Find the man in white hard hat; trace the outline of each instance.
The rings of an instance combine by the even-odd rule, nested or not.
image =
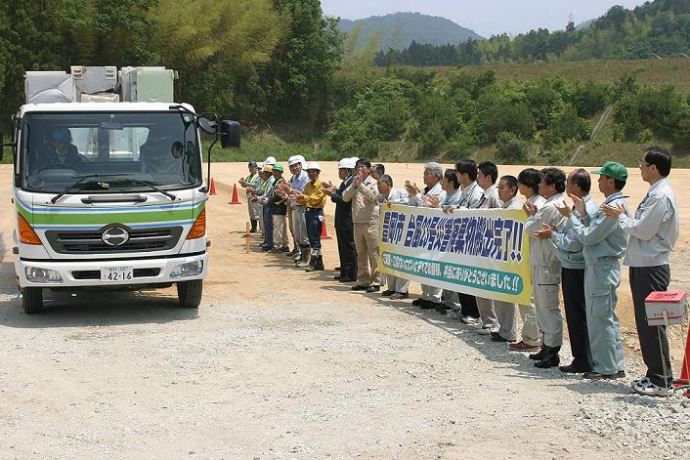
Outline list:
[[[305,186],[309,180],[308,176],[304,168],[306,161],[302,155],[293,155],[288,160],[289,169],[293,176],[289,179],[290,191],[293,197],[289,200],[288,213],[288,221],[289,229],[293,239],[293,249],[289,253],[297,264],[301,259],[303,263],[309,262],[309,242],[305,217],[305,209],[303,205],[299,204],[294,197],[303,193]]]
[[[304,207],[305,211],[306,227],[311,251],[311,256],[308,262],[298,265],[307,269],[306,271],[324,270],[323,261],[321,251],[321,234],[324,217],[323,212],[327,197],[323,190],[323,185],[319,177],[321,172],[321,168],[318,162],[310,162],[307,167],[307,173],[310,181],[305,185],[303,193],[295,193],[298,203]]]
[[[334,278],[340,282],[352,282],[357,280],[357,253],[354,240],[354,230],[352,216],[352,205],[351,201],[344,201],[342,198],[343,191],[347,189],[354,179],[355,165],[355,161],[350,158],[343,158],[338,163],[338,171],[339,177],[342,181],[338,189],[330,182],[324,186],[324,192],[331,197],[331,201],[336,205],[334,222],[340,263],[339,272]]]

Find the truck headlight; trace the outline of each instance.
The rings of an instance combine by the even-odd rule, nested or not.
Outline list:
[[[57,282],[61,283],[63,280],[61,276],[57,271],[50,269],[35,267],[25,267],[25,274],[28,281],[36,283],[52,283]]]
[[[203,261],[195,261],[193,262],[185,263],[177,266],[172,270],[170,274],[170,278],[175,278],[193,276],[199,275],[203,269]]]

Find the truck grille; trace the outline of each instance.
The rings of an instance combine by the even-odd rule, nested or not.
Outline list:
[[[169,250],[176,246],[182,232],[182,227],[173,227],[169,228],[141,229],[128,229],[129,235],[129,240],[120,246],[110,246],[102,240],[102,231],[46,231],[46,237],[54,251],[63,254],[97,254],[160,251]]]

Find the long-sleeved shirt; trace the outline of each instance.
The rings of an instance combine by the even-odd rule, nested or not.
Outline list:
[[[261,183],[258,190],[258,201],[263,204],[267,204],[270,197],[273,193],[273,189],[275,181],[275,177],[271,175],[269,178]]]
[[[327,200],[327,195],[323,191],[323,185],[321,181],[317,179],[314,183],[308,182],[304,187],[303,197],[298,200],[299,205],[309,208],[319,208],[323,209]]]
[[[446,192],[446,197],[441,204],[441,206],[457,206],[462,198],[462,191],[459,187],[450,193]]]
[[[408,205],[410,200],[409,195],[406,190],[402,189],[396,189],[392,188],[389,192],[388,196],[381,194],[379,196],[379,203],[403,204]]]
[[[439,202],[443,202],[446,196],[446,192],[442,189],[442,181],[438,180],[432,187],[425,187],[424,191],[421,192],[415,196],[409,196],[409,205],[411,206],[428,207],[429,205],[425,202],[424,198],[433,196],[439,198]]]
[[[582,252],[583,248],[583,244],[578,238],[572,226],[567,224],[563,230],[554,232],[552,235],[553,242],[558,250],[558,257],[563,267],[567,269],[576,269],[583,270],[585,267],[585,260]],[[577,210],[573,210],[573,215],[577,217],[580,221],[587,225],[593,216],[599,211],[599,207],[589,194],[583,197],[585,207],[587,216],[581,216]]]
[[[483,194],[479,208],[488,209],[501,208],[502,204],[498,194],[498,190],[497,185],[493,184],[482,192]]]
[[[484,190],[475,182],[462,189],[462,194],[459,202],[457,205],[458,208],[462,208],[469,209],[477,208],[480,204],[484,195]]]
[[[617,258],[623,255],[627,246],[627,238],[618,221],[608,218],[604,212],[599,209],[589,220],[588,226],[573,214],[568,220],[568,225],[572,226],[577,237],[583,243],[583,249],[582,253],[587,264],[595,264],[605,259]],[[621,204],[625,207],[625,213],[628,213],[627,206],[621,192],[616,192],[607,196],[603,204],[614,206]]]
[[[507,201],[502,203],[501,208],[504,209],[522,209],[522,203],[517,196],[514,196],[514,197]],[[539,195],[534,195],[536,196],[541,198],[541,196]]]
[[[546,199],[542,207],[533,215],[528,217],[525,226],[525,230],[531,235],[535,232],[543,229],[544,225],[552,226],[560,230],[565,226],[565,219],[555,207],[555,203],[563,202],[564,198],[561,192]],[[542,240],[530,237],[530,255],[529,262],[533,265],[548,267],[550,272],[560,271],[560,262],[557,256],[557,251],[555,246],[551,240]]]
[[[629,235],[628,248],[624,260],[624,264],[631,267],[650,267],[668,264],[668,253],[673,250],[679,234],[679,222],[675,196],[666,177],[654,183],[650,188],[648,194],[640,204],[634,216],[630,217],[622,214],[618,217],[622,230]]]
[[[290,179],[290,188],[297,191],[302,192],[304,191],[305,187],[309,181],[308,173],[304,170],[301,170],[299,175],[293,175]],[[290,207],[301,206],[296,200],[292,199],[290,201]]]
[[[355,180],[345,189],[342,195],[343,201],[352,201],[352,219],[353,223],[358,224],[364,223],[369,224],[374,224],[378,225],[378,197],[379,193],[377,187],[377,182],[371,176],[367,176],[361,184],[357,185]]]

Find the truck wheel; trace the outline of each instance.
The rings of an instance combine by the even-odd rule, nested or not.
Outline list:
[[[43,311],[43,298],[42,293],[43,289],[35,287],[24,287],[22,290],[22,304],[25,314],[34,314],[39,313]]]
[[[203,284],[203,280],[190,280],[192,281],[178,282],[177,287],[178,296],[181,307],[186,308],[198,308],[201,301]]]

